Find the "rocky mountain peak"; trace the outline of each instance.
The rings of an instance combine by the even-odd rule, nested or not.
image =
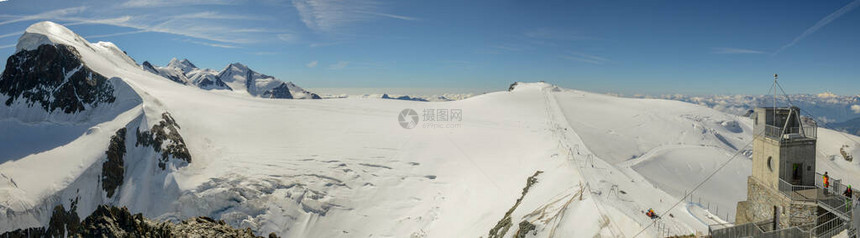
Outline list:
[[[225,71],[235,71],[243,73],[245,73],[248,71],[252,71],[249,67],[243,64],[236,62],[237,63],[232,63],[227,66],[222,72]]]
[[[187,59],[178,60],[174,57],[168,64],[166,67],[171,68],[178,69],[182,71],[182,72],[186,74],[195,69],[198,69],[198,67],[192,63]]]

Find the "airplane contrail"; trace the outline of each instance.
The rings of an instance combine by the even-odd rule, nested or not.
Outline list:
[[[812,34],[821,28],[825,26],[841,16],[860,6],[860,0],[855,0],[823,18],[816,23],[816,24],[804,31],[801,35],[797,37],[789,43],[785,45],[778,50],[774,52],[774,56],[775,55],[788,48],[794,45],[801,40],[806,37]]]

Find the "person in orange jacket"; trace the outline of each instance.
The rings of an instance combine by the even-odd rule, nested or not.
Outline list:
[[[653,209],[649,208],[650,209],[646,212],[646,216],[648,216],[648,217],[653,219],[657,218],[657,216]]]
[[[826,173],[823,176],[823,181],[824,189],[825,193],[827,193],[829,189],[829,179],[828,172],[824,172]]]

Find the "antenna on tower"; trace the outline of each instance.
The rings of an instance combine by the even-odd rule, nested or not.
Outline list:
[[[773,102],[773,106],[774,110],[776,108],[777,100],[776,96],[777,94],[776,89],[777,91],[777,87],[778,81],[777,83],[778,76],[779,75],[775,73],[774,75],[774,79],[772,87],[773,94],[772,96]],[[774,115],[775,117],[775,114]]]
[[[800,132],[804,134],[803,128],[804,126],[800,116],[799,111],[796,111],[794,106],[789,96],[778,82],[778,74],[774,73],[773,94],[773,98],[774,118],[776,118],[777,94],[777,88],[785,98],[787,105],[789,109],[789,113],[788,117],[796,116],[800,122],[800,128],[801,128]],[[788,121],[786,121],[786,125],[783,128],[783,134],[785,131],[788,126]]]

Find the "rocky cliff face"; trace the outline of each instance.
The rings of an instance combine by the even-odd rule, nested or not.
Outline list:
[[[291,99],[293,98],[291,93],[290,93],[289,89],[285,83],[282,83],[281,85],[265,92],[262,96],[266,98],[276,98]]]
[[[80,56],[74,47],[63,45],[42,45],[33,50],[22,50],[9,57],[4,71],[0,79],[0,94],[9,97],[3,102],[7,107],[18,101],[26,103],[28,107],[39,106],[48,112],[59,110],[67,114],[79,112],[107,103],[111,103],[116,100],[113,86],[108,82],[107,78],[93,71],[81,62]]]
[[[101,182],[103,190],[107,192],[107,197],[110,198],[114,195],[116,188],[122,184],[124,180],[125,169],[124,162],[125,164],[124,157],[126,153],[125,141],[126,135],[126,128],[122,128],[117,131],[115,135],[111,137],[109,146],[106,152],[107,160],[102,167],[102,173]]]
[[[125,207],[117,207],[100,205],[93,213],[81,222],[78,218],[73,208],[67,211],[61,206],[57,207],[51,219],[51,224],[45,228],[35,228],[21,229],[1,234],[0,237],[127,237],[250,237],[258,237],[253,234],[250,229],[237,229],[229,226],[224,221],[216,220],[206,217],[196,217],[177,223],[153,221],[144,217],[139,213],[134,215]],[[278,237],[272,233],[267,236],[273,238]]]
[[[187,148],[183,139],[177,130],[181,128],[168,112],[162,113],[162,120],[157,124],[153,126],[150,130],[141,132],[139,127],[136,134],[137,140],[134,146],[152,147],[155,152],[161,152],[161,157],[158,162],[158,167],[164,170],[170,158],[178,159],[186,163],[191,163],[191,155]]]

